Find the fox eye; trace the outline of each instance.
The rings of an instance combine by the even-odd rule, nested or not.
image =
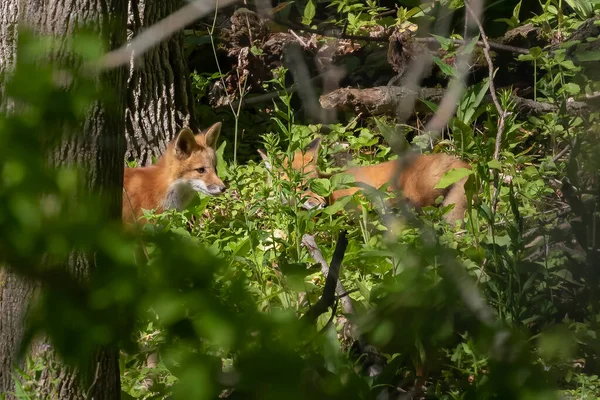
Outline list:
[[[199,173],[204,174],[206,172],[206,168],[204,167],[199,167],[201,168],[197,168],[196,171]]]

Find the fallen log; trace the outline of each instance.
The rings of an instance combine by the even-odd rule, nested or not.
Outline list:
[[[383,86],[363,89],[351,88],[341,88],[320,96],[319,100],[322,107],[327,110],[337,110],[374,115],[396,115],[401,104],[405,101],[414,97],[437,104],[444,97],[445,90],[436,88],[421,88],[416,91],[405,87],[397,86]],[[558,107],[552,104],[539,102],[514,95],[513,99],[515,106],[515,111],[522,117],[542,115],[547,113],[559,111]],[[571,101],[566,104],[566,112],[571,115],[580,115],[590,112],[589,105],[583,102]],[[414,112],[423,112],[427,113],[432,112],[424,102],[416,102]],[[492,103],[491,95],[484,96],[484,102]]]

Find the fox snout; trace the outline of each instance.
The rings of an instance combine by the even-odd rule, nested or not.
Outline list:
[[[211,196],[215,195],[219,195],[225,192],[227,187],[219,178],[215,176],[214,178],[209,181],[200,179],[195,179],[189,180],[189,184],[194,191],[201,192]]]
[[[324,198],[310,191],[306,191],[302,197],[302,202],[301,206],[307,210],[318,209],[322,209],[326,207],[326,202]]]
[[[207,185],[207,189],[208,193],[213,195],[217,195],[221,194],[225,192],[227,188],[225,184],[221,182],[222,183],[216,184],[211,184]]]
[[[205,188],[204,192],[210,195],[219,195],[225,192],[227,188],[227,187],[219,177],[216,174],[211,177],[211,179],[206,182],[205,183]]]
[[[307,210],[317,209],[321,209],[325,208],[325,203],[318,200],[319,199],[312,198],[308,198],[307,200],[302,203],[302,207]]]
[[[307,193],[302,196],[301,197],[299,204],[303,209],[308,210],[317,209],[321,209],[325,208],[326,204],[325,200],[318,196],[314,194]],[[292,197],[288,197],[283,194],[281,194],[282,205],[293,206],[296,204],[296,200]]]

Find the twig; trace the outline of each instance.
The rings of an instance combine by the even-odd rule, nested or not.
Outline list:
[[[342,231],[339,235],[333,257],[329,268],[327,268],[327,264],[320,252],[313,237],[307,234],[303,236],[302,242],[307,248],[315,260],[321,264],[322,272],[327,269],[326,281],[322,296],[313,307],[311,307],[301,319],[313,322],[330,307],[336,302],[335,292],[339,282],[338,279],[341,265],[348,242],[346,236],[346,231]]]
[[[307,248],[313,259],[321,265],[321,273],[325,276],[329,276],[329,266],[323,257],[317,245],[313,236],[305,234],[302,240],[303,245]],[[337,281],[335,293],[340,297],[343,313],[350,314],[354,313],[354,309],[352,301],[342,283]]]
[[[320,96],[320,103],[323,108],[330,110],[335,109],[349,111],[362,112],[366,115],[396,115],[398,108],[403,106],[413,95],[417,99],[439,104],[448,89],[409,86],[410,82],[403,86],[384,86],[361,89],[352,87],[336,89]],[[523,117],[543,115],[561,110],[554,104],[538,102],[515,95],[511,95],[511,102],[514,106],[514,113]],[[566,107],[566,114],[573,116],[579,116],[588,114],[592,109],[586,102],[567,102]],[[417,112],[428,114],[432,112],[423,102],[411,107],[410,114]],[[491,94],[486,94],[483,99],[484,103],[494,103]]]
[[[362,35],[355,35],[343,33],[337,33],[323,29],[316,29],[308,27],[288,21],[282,20],[273,16],[267,15],[268,18],[275,22],[288,28],[301,31],[339,39],[358,40],[372,42],[389,42],[389,34],[374,37]],[[529,54],[529,49],[526,49],[514,46],[506,45],[492,42],[487,45],[496,50],[505,51],[520,54]],[[430,37],[422,37],[420,38],[415,38],[416,42],[431,44],[439,44],[436,38]],[[447,40],[451,40],[454,44],[459,44],[463,45],[469,43],[469,41],[459,39],[447,38]],[[485,42],[480,40],[475,44],[481,48],[486,46]]]
[[[488,42],[488,45],[491,49],[496,50],[510,52],[518,54],[529,54],[529,49],[522,48],[514,46],[506,45],[492,42]],[[432,37],[426,37],[424,38],[416,38],[415,41],[422,43],[438,43],[437,39]],[[465,45],[469,43],[467,40],[448,38],[450,40],[455,44]],[[485,43],[482,39],[476,42],[476,46],[481,47],[485,47]]]
[[[487,37],[479,18],[469,4],[469,0],[464,0],[465,7],[477,25],[479,29],[484,46],[483,51],[488,64],[489,76],[489,90],[494,106],[495,106],[499,116],[499,121],[496,139],[494,155],[494,159],[498,160],[500,152],[505,121],[506,113],[502,108],[497,98],[495,86],[493,81],[494,75],[494,66],[490,54],[490,46],[487,40]]]
[[[562,150],[556,155],[552,158],[552,161],[555,162],[557,161],[569,151],[571,147],[568,143],[563,150]]]
[[[457,76],[451,80],[444,96],[440,102],[437,110],[433,117],[426,125],[425,129],[431,140],[435,134],[436,136],[440,133],[447,124],[455,113],[463,93],[465,85],[464,81],[472,58],[472,52],[458,52],[455,64],[456,66]],[[464,40],[466,42],[470,40],[469,33],[469,28],[472,22],[467,18],[465,18]],[[481,3],[482,0],[478,0],[479,5],[475,8],[480,13],[482,8]]]
[[[298,90],[298,84],[292,84],[292,85],[283,90],[274,91],[259,95],[250,97],[244,97],[241,101],[241,105],[239,99],[232,102],[231,106],[235,108],[242,105],[242,107],[251,105],[260,104],[269,101],[278,97],[280,97],[280,95],[293,93]],[[323,78],[323,74],[314,77],[308,81],[308,84],[312,84],[316,83]]]
[[[184,6],[145,30],[123,46],[104,55],[97,66],[101,69],[110,69],[129,64],[132,57],[139,57],[144,54],[147,50],[169,37],[177,31],[183,28],[197,19],[206,15],[217,7],[224,7],[235,3],[239,0],[219,0],[216,2],[205,0],[197,0]]]
[[[305,49],[309,47],[308,46],[306,42],[298,35],[297,35],[293,29],[289,29],[289,31],[298,41]]]
[[[372,377],[381,374],[386,363],[386,360],[377,349],[368,343],[360,333],[355,325],[349,319],[346,323],[345,330],[350,332],[350,337],[358,343],[358,349],[361,355],[365,355],[364,364],[367,370],[368,375]],[[303,245],[307,248],[313,259],[321,265],[321,272],[328,277],[324,291],[331,290],[331,285],[329,279],[331,269],[338,258],[335,256],[343,257],[343,251],[341,256],[338,251],[340,246],[340,242],[345,242],[344,249],[347,244],[345,237],[346,233],[344,230],[340,235],[336,247],[330,268],[321,253],[317,245],[313,236],[305,234],[302,239]],[[338,295],[334,299],[339,299],[344,314],[351,315],[355,313],[352,301],[347,292],[336,277],[335,293]],[[313,306],[309,312],[317,307],[318,303]],[[317,316],[310,316],[316,319]],[[327,308],[326,306],[323,313]],[[341,257],[339,262],[341,263]]]
[[[97,362],[95,372],[94,379],[92,383],[86,392],[85,397],[85,399],[89,399],[92,397],[90,397],[98,381],[100,372],[100,362]]]

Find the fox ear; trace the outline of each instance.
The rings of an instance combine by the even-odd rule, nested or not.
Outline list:
[[[177,158],[182,159],[188,158],[192,153],[197,144],[195,137],[192,131],[188,128],[184,128],[178,133],[175,144],[175,154]]]
[[[216,150],[217,146],[217,141],[221,130],[222,124],[221,122],[217,122],[210,127],[205,131],[205,142],[207,146],[212,148]]]
[[[265,163],[266,168],[270,171],[272,167],[268,157],[266,153],[259,149],[257,151],[260,155],[262,159]]]

